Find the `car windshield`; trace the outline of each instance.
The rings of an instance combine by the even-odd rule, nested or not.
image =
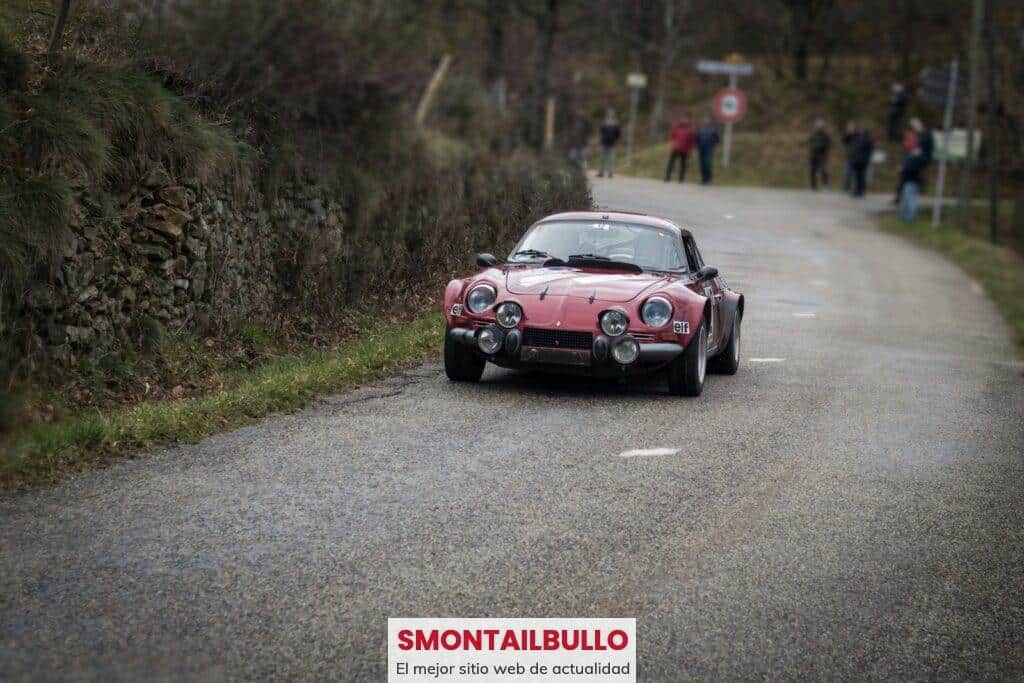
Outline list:
[[[686,270],[686,262],[683,254],[681,241],[674,232],[650,226],[618,222],[554,221],[534,225],[513,249],[509,262],[529,262],[551,258],[565,260],[574,255],[586,255],[606,258],[613,261],[633,264],[647,270]]]

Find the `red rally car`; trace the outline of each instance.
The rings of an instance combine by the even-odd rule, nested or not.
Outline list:
[[[730,289],[714,266],[705,265],[690,232],[665,219],[623,212],[575,212],[550,215],[531,226],[502,266],[490,253],[476,256],[482,270],[470,277],[450,281],[443,300],[446,325],[444,356],[446,375],[453,381],[479,381],[487,361],[506,368],[530,368],[611,377],[631,376],[665,370],[672,394],[694,396],[701,394],[707,370],[734,375],[739,365],[744,296]]]

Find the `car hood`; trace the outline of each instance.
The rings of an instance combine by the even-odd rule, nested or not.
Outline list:
[[[566,296],[610,302],[625,302],[630,301],[668,281],[666,276],[647,273],[631,273],[599,271],[560,266],[517,269],[510,269],[506,274],[506,288],[509,293],[520,295],[538,295],[546,291],[545,296]]]

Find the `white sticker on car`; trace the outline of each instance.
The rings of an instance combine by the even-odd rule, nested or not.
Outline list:
[[[462,306],[458,303],[454,303],[451,309],[451,316],[460,316],[462,311]]]
[[[690,327],[688,322],[684,321],[674,321],[674,332],[678,334],[690,334]]]

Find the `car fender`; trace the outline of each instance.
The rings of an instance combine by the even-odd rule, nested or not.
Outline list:
[[[710,306],[708,298],[695,292],[682,284],[678,284],[667,289],[666,293],[671,295],[675,309],[673,320],[679,322],[688,323],[688,330],[680,335],[680,342],[682,346],[686,347],[691,339],[695,336],[698,328]]]
[[[732,325],[737,318],[741,319],[743,314],[744,299],[742,294],[739,294],[730,290],[725,290],[721,301],[719,305],[722,312],[722,317],[723,329],[731,331],[731,327],[723,327],[726,325]],[[724,337],[723,342],[729,338]]]
[[[453,324],[453,307],[457,304],[461,306],[466,280],[460,279],[452,279],[446,287],[444,297],[444,313],[446,320],[447,327],[451,328]]]

